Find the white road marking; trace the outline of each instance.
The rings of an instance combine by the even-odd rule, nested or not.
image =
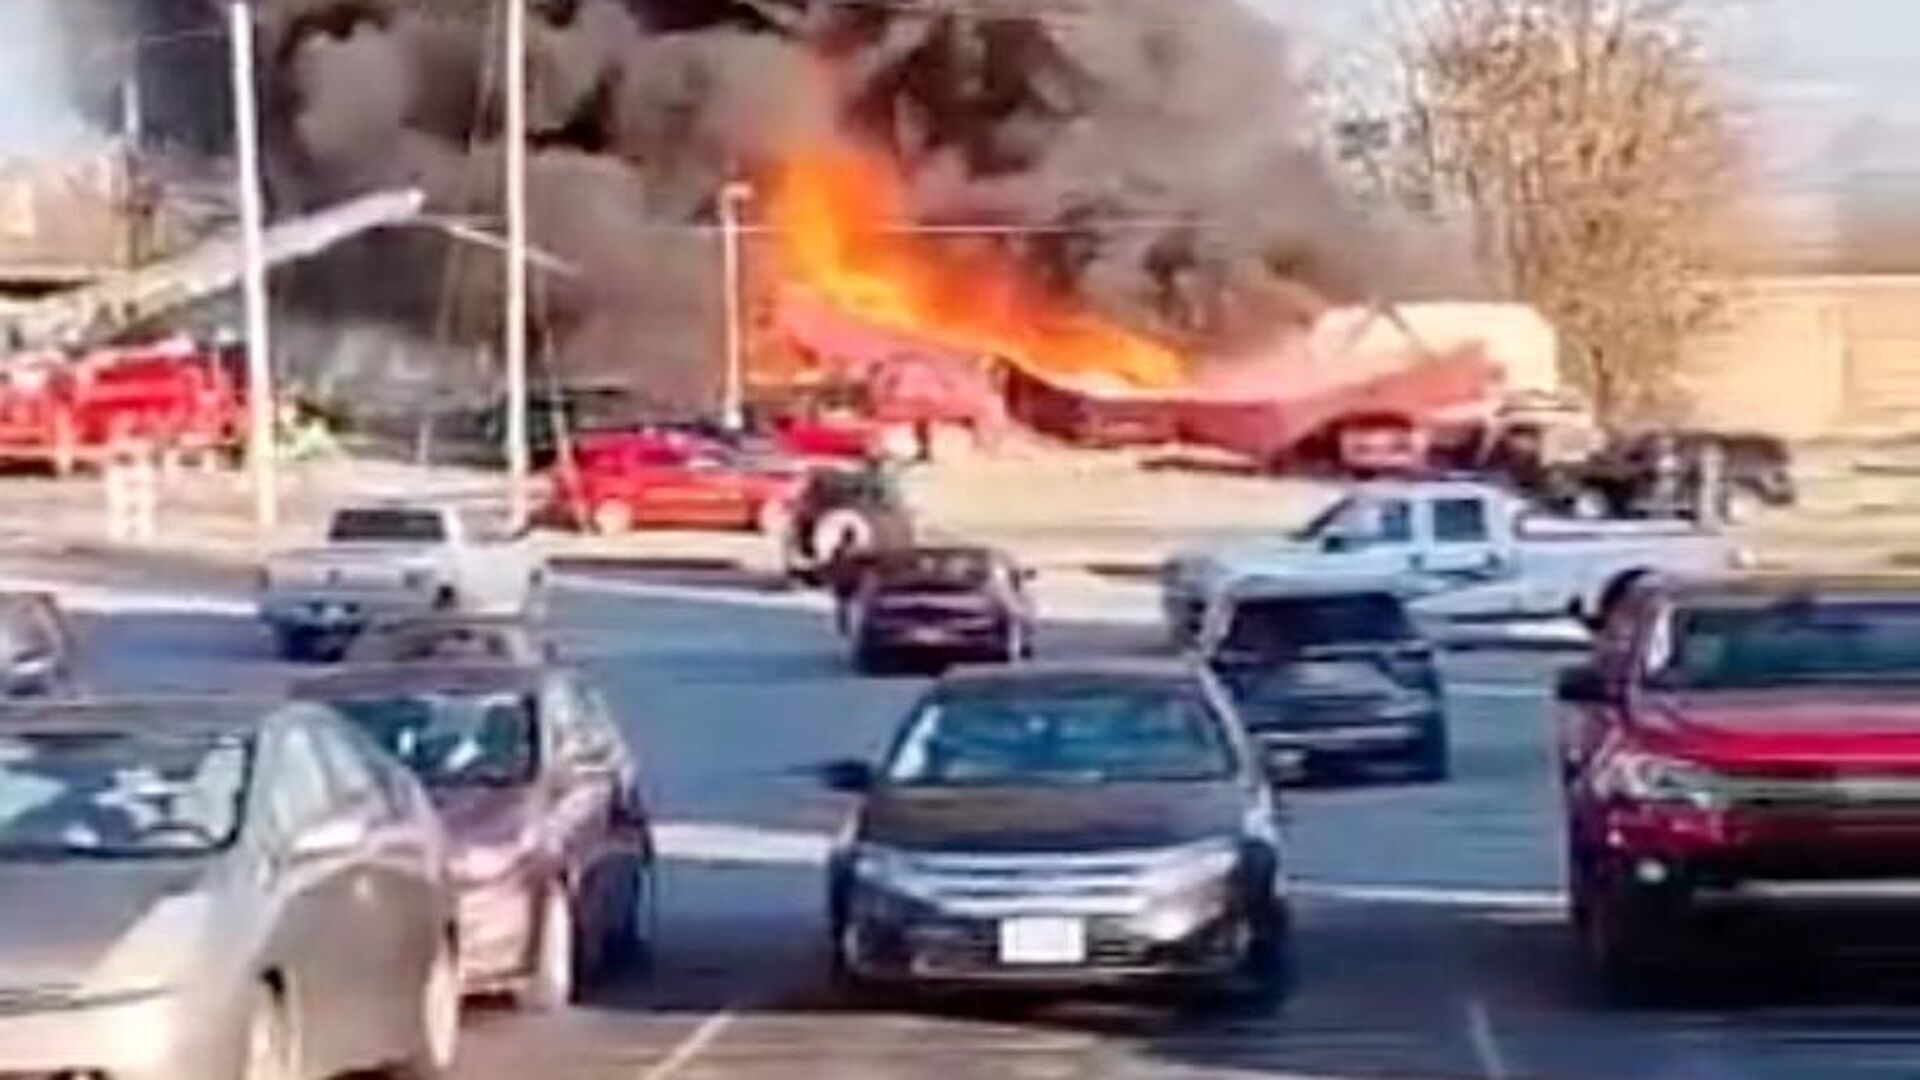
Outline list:
[[[1493,1026],[1490,1011],[1482,999],[1476,997],[1467,1004],[1467,1027],[1469,1039],[1485,1080],[1508,1080],[1511,1074]]]
[[[640,1074],[639,1080],[665,1080],[676,1075],[713,1044],[738,1015],[738,1009],[730,1007],[709,1015],[663,1059]]]
[[[253,603],[233,596],[85,585],[34,577],[0,576],[0,590],[53,593],[66,610],[102,614],[188,614],[221,617],[252,617],[258,611]]]

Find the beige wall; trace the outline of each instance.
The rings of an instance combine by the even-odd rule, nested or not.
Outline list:
[[[1920,430],[1920,276],[1811,276],[1752,279],[1742,285],[1733,303],[1728,326],[1694,343],[1683,380],[1695,424],[1761,430],[1795,438],[1885,435]]]

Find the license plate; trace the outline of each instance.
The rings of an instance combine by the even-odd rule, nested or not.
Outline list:
[[[913,642],[923,644],[942,644],[950,640],[950,635],[946,630],[939,628],[924,627],[911,629],[907,635],[908,639]]]
[[[1083,920],[1068,918],[1017,918],[1003,921],[999,927],[999,953],[1001,962],[1008,965],[1071,965],[1084,963],[1087,956],[1086,932]]]

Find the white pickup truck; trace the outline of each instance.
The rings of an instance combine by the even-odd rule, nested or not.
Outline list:
[[[427,612],[521,617],[535,614],[543,599],[547,569],[527,539],[497,526],[498,516],[456,503],[379,502],[341,507],[332,515],[324,545],[281,553],[270,558],[260,572],[258,612],[274,633],[280,652],[289,659],[330,659],[340,656],[358,633],[372,621]]]
[[[1687,522],[1597,522],[1546,516],[1506,489],[1472,481],[1375,482],[1354,487],[1293,535],[1176,553],[1162,568],[1162,604],[1174,640],[1189,644],[1212,603],[1228,589],[1255,580],[1325,584],[1349,580],[1359,583],[1391,582],[1410,599],[1413,612],[1431,619],[1487,621],[1568,616],[1589,620],[1598,617],[1629,583],[1648,574],[1704,575],[1738,568],[1748,560],[1730,539]]]

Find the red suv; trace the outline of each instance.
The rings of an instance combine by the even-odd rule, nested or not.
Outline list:
[[[1560,745],[1567,808],[1572,917],[1585,953],[1610,985],[1630,993],[1657,989],[1706,942],[1712,913],[1847,912],[1920,913],[1920,579],[1758,578],[1723,583],[1645,583],[1630,594],[1602,629],[1592,662],[1562,673]]]

